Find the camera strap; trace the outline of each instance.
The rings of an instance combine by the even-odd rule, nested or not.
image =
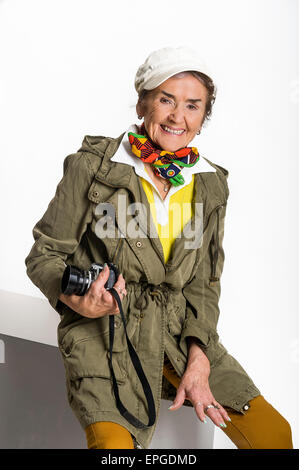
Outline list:
[[[114,339],[114,315],[109,315],[109,350],[110,354],[109,361],[109,365],[113,381],[113,388],[116,401],[117,407],[123,417],[131,424],[137,428],[142,429],[152,426],[155,422],[156,418],[155,404],[151,389],[142,367],[140,360],[135,350],[128,337],[126,327],[124,315],[120,298],[116,290],[112,287],[109,291],[113,295],[117,302],[121,315],[124,326],[130,357],[143,388],[144,393],[147,400],[148,408],[148,412],[149,420],[147,425],[143,423],[135,417],[128,411],[120,400],[117,382],[115,376],[112,363],[112,354]]]

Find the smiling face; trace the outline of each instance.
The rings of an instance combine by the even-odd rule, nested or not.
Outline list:
[[[163,149],[173,152],[188,145],[192,141],[196,134],[201,128],[203,121],[208,92],[206,88],[197,78],[187,72],[181,77],[174,76],[168,79],[145,96],[143,100],[137,104],[136,109],[139,116],[144,117],[144,125],[149,137],[152,141]]]

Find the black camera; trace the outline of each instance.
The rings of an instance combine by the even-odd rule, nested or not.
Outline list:
[[[92,283],[96,280],[100,273],[104,268],[102,264],[92,263],[90,270],[82,270],[74,266],[70,265],[67,266],[64,272],[61,283],[61,290],[63,294],[68,295],[74,294],[79,296],[83,296],[87,291],[90,287]],[[108,266],[110,270],[108,279],[104,287],[108,290],[111,289],[114,285],[119,275],[118,269],[116,265],[112,263],[108,262]]]

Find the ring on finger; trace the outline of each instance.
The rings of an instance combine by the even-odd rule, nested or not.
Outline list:
[[[213,405],[211,404],[207,406],[204,408],[204,411],[206,412],[211,408],[217,408]]]

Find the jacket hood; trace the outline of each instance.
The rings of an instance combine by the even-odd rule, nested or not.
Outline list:
[[[96,155],[103,156],[104,153],[108,146],[111,142],[115,142],[119,145],[123,137],[124,133],[119,136],[120,137],[114,138],[109,137],[105,136],[97,136],[85,135],[82,142],[81,146],[78,150],[78,152],[88,152]]]

